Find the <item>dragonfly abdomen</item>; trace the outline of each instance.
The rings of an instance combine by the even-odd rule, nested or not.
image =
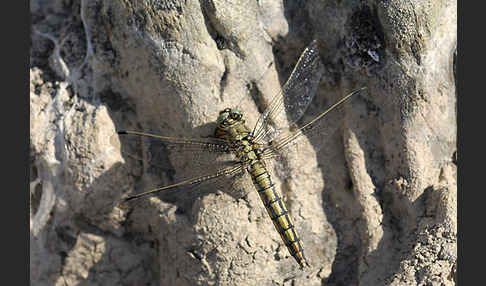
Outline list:
[[[253,182],[266,209],[276,229],[280,235],[289,252],[299,264],[303,268],[307,263],[303,251],[302,243],[296,231],[292,220],[289,214],[286,206],[281,196],[275,187],[268,172],[263,164],[259,161],[255,161],[249,166],[248,170],[252,178]]]

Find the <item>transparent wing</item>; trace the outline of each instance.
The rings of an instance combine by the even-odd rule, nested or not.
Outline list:
[[[144,132],[136,131],[119,131],[123,149],[123,153],[129,157],[146,163],[146,168],[149,172],[158,174],[168,172],[172,169],[177,168],[184,168],[188,163],[196,173],[199,170],[215,170],[226,167],[230,164],[235,162],[228,144],[223,140],[215,138],[182,138],[162,136]],[[174,174],[167,174],[171,176]]]
[[[200,176],[182,180],[176,183],[153,189],[127,197],[123,200],[128,201],[159,193],[163,194],[165,199],[175,196],[176,192],[178,193],[176,197],[181,197],[192,198],[198,195],[191,195],[188,193],[180,190],[190,190],[205,183],[212,183],[213,185],[212,189],[218,189],[213,186],[218,185],[223,186],[231,180],[236,176],[242,176],[244,171],[243,164],[234,164],[234,165],[219,169],[212,173],[205,174]],[[224,180],[225,184],[217,184],[223,182]]]
[[[250,186],[251,180],[248,174],[242,166],[234,166],[218,170],[210,174],[205,174],[201,176],[183,180],[161,187],[149,188],[145,187],[149,184],[141,184],[137,189],[141,189],[141,193],[123,198],[122,204],[126,205],[139,202],[143,200],[136,200],[153,195],[166,202],[174,204],[178,207],[178,213],[190,211],[195,200],[204,196],[210,193],[214,193],[223,192],[237,199],[244,197],[251,190]]]
[[[265,111],[261,115],[254,128],[253,133],[256,141],[265,142],[269,142],[279,134],[279,130],[270,124],[273,122],[285,122],[285,118],[290,125],[298,121],[302,116],[315,95],[317,87],[323,71],[316,40],[313,40],[302,53],[289,78],[278,94],[276,94]]]
[[[326,124],[326,120],[323,119],[332,111],[339,107],[350,98],[367,88],[364,87],[350,93],[328,108],[312,120],[301,127],[297,129],[293,130],[290,128],[283,130],[278,137],[266,144],[263,148],[264,150],[262,155],[264,159],[268,159],[278,157],[283,153],[288,153],[290,148],[296,149],[299,147],[300,139],[305,138],[309,140],[315,150],[319,150],[325,142],[324,138],[332,132],[332,130],[338,124]]]
[[[199,138],[195,139],[168,137],[137,131],[120,131],[120,138],[124,155],[132,164],[135,175],[143,178],[137,187],[137,194],[126,197],[125,202],[151,195],[157,195],[163,200],[173,203],[187,204],[196,197],[201,196],[208,192],[225,191],[230,191],[238,185],[247,185],[243,183],[246,179],[244,166],[234,157],[225,141],[215,138]]]

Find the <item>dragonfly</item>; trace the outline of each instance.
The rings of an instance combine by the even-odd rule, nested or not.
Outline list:
[[[323,133],[324,122],[323,118],[350,98],[365,88],[358,89],[345,96],[307,123],[299,127],[295,127],[298,121],[302,118],[314,96],[322,73],[322,63],[320,59],[317,41],[313,40],[302,53],[288,79],[276,95],[272,98],[267,107],[259,117],[255,125],[250,129],[245,122],[245,116],[241,111],[235,108],[226,108],[220,112],[216,122],[216,128],[213,136],[206,138],[181,138],[164,136],[138,131],[120,130],[117,134],[126,136],[133,135],[151,139],[151,148],[156,144],[163,145],[161,153],[184,154],[183,158],[194,158],[188,164],[201,162],[207,165],[203,168],[194,168],[198,170],[205,170],[199,175],[182,179],[172,184],[160,187],[126,197],[124,201],[130,201],[151,195],[164,193],[173,190],[183,191],[204,183],[225,185],[243,174],[248,174],[275,228],[289,252],[301,268],[310,266],[304,254],[303,244],[297,231],[288,209],[269,172],[268,167],[273,160],[278,160],[287,150],[297,145],[301,138],[316,137],[321,137]],[[278,128],[275,123],[283,118],[289,123],[283,128]],[[226,159],[217,160],[218,156]]]

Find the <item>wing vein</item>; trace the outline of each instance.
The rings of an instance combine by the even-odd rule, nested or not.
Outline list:
[[[238,164],[238,165],[220,169],[214,173],[209,175],[205,175],[185,180],[181,181],[177,183],[161,187],[144,192],[134,195],[128,197],[123,200],[128,201],[157,193],[165,190],[172,189],[179,186],[186,185],[193,185],[225,175],[233,175],[238,173],[243,170],[243,164]]]

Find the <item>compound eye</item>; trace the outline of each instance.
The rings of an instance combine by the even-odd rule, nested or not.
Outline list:
[[[235,120],[238,120],[242,118],[242,116],[241,112],[237,111],[239,110],[234,110],[231,114],[231,118]]]
[[[217,122],[220,123],[225,122],[229,115],[227,112],[221,112],[217,119]]]

